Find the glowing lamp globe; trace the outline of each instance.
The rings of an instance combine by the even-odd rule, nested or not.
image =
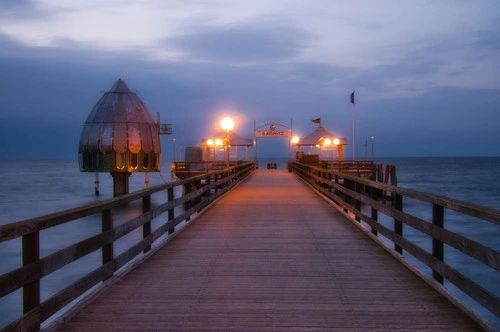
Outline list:
[[[227,130],[232,130],[234,127],[234,122],[231,118],[227,117],[226,117],[222,119],[220,123],[222,129]]]

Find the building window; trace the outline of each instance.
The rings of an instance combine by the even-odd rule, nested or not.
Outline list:
[[[118,152],[114,155],[116,155],[116,168],[122,170],[120,169],[124,169],[125,165],[125,156],[123,152]]]
[[[130,164],[132,169],[137,169],[138,165],[138,155],[134,153],[131,153],[130,158]]]
[[[90,154],[87,152],[83,152],[80,154],[81,160],[81,169],[87,171],[91,170],[90,159]]]
[[[102,170],[103,170],[107,171],[111,169],[111,154],[109,153],[103,153],[102,156]]]
[[[157,168],[157,155],[154,153],[152,153],[152,169],[156,170]]]

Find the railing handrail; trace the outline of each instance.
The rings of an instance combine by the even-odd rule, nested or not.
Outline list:
[[[192,182],[204,179],[209,175],[216,175],[224,172],[221,170],[214,170],[205,174],[190,177],[186,179],[156,185],[149,188],[140,190],[127,194],[98,202],[85,204],[77,207],[59,211],[52,213],[6,224],[0,226],[0,243],[21,236],[28,234],[35,231],[49,228],[69,222],[75,219],[80,218],[100,212],[121,205],[135,201],[145,196],[151,195],[155,193],[173,188]]]
[[[500,220],[500,211],[442,196],[435,195],[382,183],[335,170],[322,168],[306,164],[293,163],[293,171],[322,195],[333,201],[339,210],[350,219],[359,222],[364,221],[371,229],[372,235],[377,236],[379,233],[394,243],[394,250],[401,255],[404,249],[431,269],[435,280],[442,283],[444,279],[448,280],[495,315],[500,316],[500,298],[453,268],[444,261],[444,244],[452,246],[464,254],[493,269],[500,272],[500,252],[494,249],[445,228],[444,219],[444,209],[448,209],[484,220],[497,225]],[[432,220],[429,222],[403,211],[403,196],[431,204],[432,210]],[[403,223],[418,230],[432,238],[432,254],[403,236]],[[394,219],[394,230],[387,228],[378,222],[378,212]],[[376,196],[384,192],[382,199],[391,198],[391,206],[379,201]],[[366,215],[361,209],[362,204],[371,208],[371,215]],[[389,197],[385,196],[390,193]]]
[[[254,163],[245,163],[222,170],[210,171],[204,174],[169,183],[162,184],[111,199],[0,226],[0,243],[17,238],[22,238],[22,246],[23,266],[0,275],[0,298],[18,289],[23,289],[23,316],[3,329],[38,330],[40,324],[93,286],[108,279],[118,270],[138,255],[149,251],[153,243],[165,234],[172,234],[176,225],[183,221],[188,221],[193,213],[200,211],[216,199],[231,189],[255,169]],[[101,214],[102,232],[70,245],[44,257],[40,258],[40,231],[95,214]],[[94,251],[102,249],[102,265],[77,281],[68,286],[42,303],[40,293],[40,279]],[[142,214],[126,221],[113,227],[112,210],[118,206],[142,199]],[[143,239],[116,257],[113,254],[113,242],[140,227],[143,229]],[[151,195],[165,190],[169,193],[166,202],[151,208]],[[168,220],[155,230],[151,231],[151,220],[168,211]],[[185,189],[181,197],[174,198],[174,188],[183,185]],[[176,216],[174,208],[182,204],[186,205],[184,211]],[[207,181],[202,187],[201,180]]]
[[[434,204],[440,205],[447,209],[462,213],[488,221],[493,223],[500,224],[500,210],[482,206],[475,204],[451,198],[445,196],[428,193],[416,190],[375,181],[365,178],[363,178],[333,169],[326,169],[305,164],[301,164],[320,172],[319,171],[353,181],[361,184],[379,189],[388,192],[404,196],[410,198]]]

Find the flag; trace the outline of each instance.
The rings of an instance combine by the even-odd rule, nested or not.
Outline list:
[[[352,104],[356,103],[355,102],[355,98],[354,93],[356,92],[353,91],[350,96],[351,105]]]
[[[312,122],[318,124],[322,123],[321,122],[320,118],[315,118],[317,119],[313,119]]]

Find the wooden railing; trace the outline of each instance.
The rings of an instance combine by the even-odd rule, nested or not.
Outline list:
[[[238,161],[232,160],[230,161],[212,161],[192,162],[188,162],[182,161],[174,162],[172,166],[172,175],[174,175],[178,178],[182,179],[194,176],[211,171],[218,170],[222,170],[228,167],[249,163],[251,161]]]
[[[189,162],[179,161],[173,163],[175,171],[183,171],[187,172],[202,171],[219,170],[224,169],[228,166],[226,161],[194,162]],[[236,162],[232,161],[230,165],[232,166],[236,165]]]
[[[335,170],[341,172],[347,173],[358,176],[375,179],[379,173],[377,172],[379,171],[373,160],[316,160],[318,161],[302,163],[310,166],[317,167],[324,169],[328,169]],[[301,163],[301,161],[292,161],[292,160],[288,162],[290,171],[291,165],[290,163],[297,162]]]
[[[175,232],[175,226],[184,221],[188,221],[193,214],[200,211],[250,174],[255,168],[253,163],[246,163],[218,171],[212,171],[202,175],[179,181],[164,184],[108,200],[31,219],[0,226],[0,243],[21,237],[23,266],[0,276],[0,298],[22,288],[23,315],[1,330],[36,331],[43,322],[91,288],[112,277],[116,271],[123,267],[133,259],[150,250],[151,246],[161,237]],[[40,232],[84,217],[101,214],[102,231],[96,235],[91,236],[51,254],[41,258]],[[102,253],[102,264],[97,268],[51,297],[41,303],[41,279],[57,271],[63,267],[99,249]],[[138,200],[142,200],[142,214],[127,220],[120,220],[119,224],[113,219],[114,211]],[[114,242],[133,231],[142,228],[142,238],[119,255],[114,255]],[[151,203],[151,196],[158,193],[166,194],[163,202],[154,208]],[[159,227],[152,231],[151,221],[164,213],[168,214]],[[183,186],[183,196],[174,198],[174,188]]]
[[[441,284],[446,279],[485,308],[498,317],[500,313],[500,299],[491,291],[484,288],[474,281],[467,277],[445,262],[445,245],[451,246],[481,264],[500,272],[500,255],[499,251],[478,242],[465,235],[461,235],[446,228],[445,217],[445,211],[452,211],[489,222],[495,227],[500,227],[500,211],[467,203],[444,197],[407,189],[370,180],[350,174],[331,169],[320,168],[305,164],[293,163],[292,170],[316,190],[333,202],[337,209],[353,220],[366,223],[369,233],[376,237],[380,234],[392,243],[396,252],[402,255],[406,251],[432,270],[433,278]],[[409,199],[429,203],[431,220],[427,221],[404,211],[404,199]],[[411,241],[403,235],[403,225],[408,226],[431,238],[432,244],[430,252]],[[385,226],[380,222],[382,215],[393,220],[393,230]]]
[[[372,171],[375,163],[371,160],[320,160],[319,163],[321,168],[327,168],[336,170],[340,171],[361,170],[367,170]]]

